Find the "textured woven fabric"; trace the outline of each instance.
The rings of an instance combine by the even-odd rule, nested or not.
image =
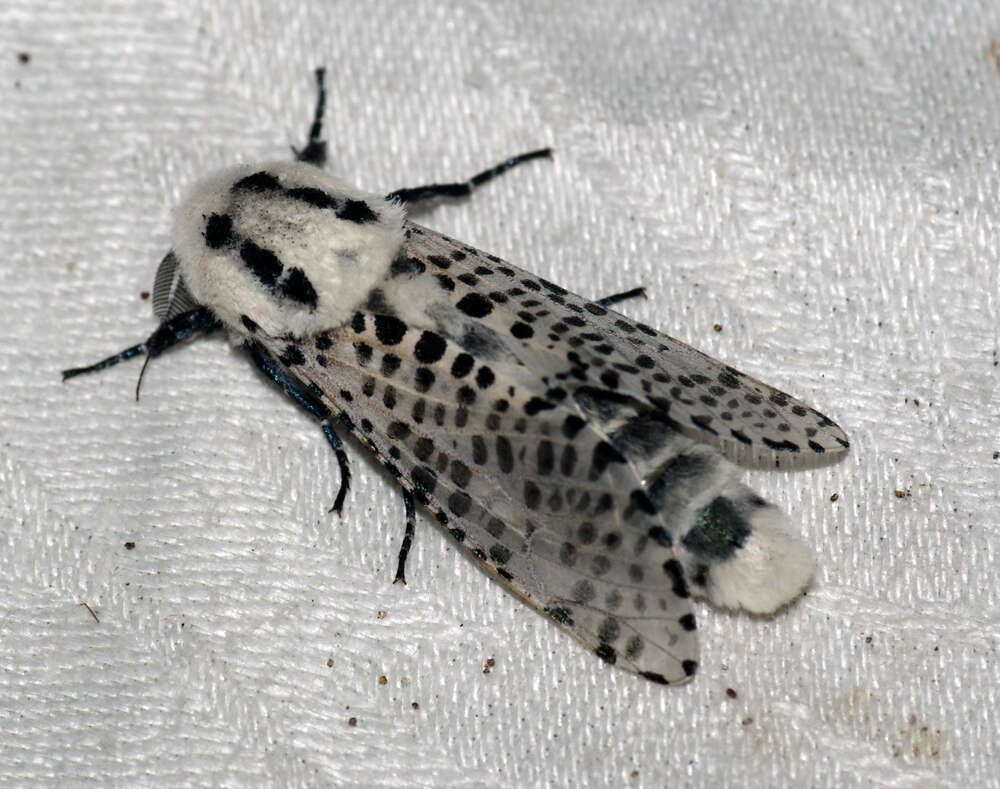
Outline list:
[[[0,425],[0,784],[29,786],[623,785],[636,786],[999,786],[1000,500],[1000,217],[1000,12],[995,3],[915,2],[778,3],[490,2],[336,3],[304,0],[152,3],[7,0],[0,9],[0,173]],[[139,363],[61,384],[59,370],[93,361],[146,337],[155,324],[143,296],[169,243],[171,208],[191,181],[215,166],[284,156],[303,140],[313,103],[312,67],[328,66],[330,169],[361,187],[379,191],[466,176],[510,154],[551,143],[556,157],[509,173],[468,202],[437,207],[419,220],[592,297],[644,284],[650,297],[624,305],[625,312],[812,403],[846,428],[854,445],[843,465],[803,473],[753,474],[753,485],[789,513],[818,556],[815,583],[803,600],[771,619],[698,608],[702,666],[693,684],[667,690],[606,667],[483,575],[426,516],[420,518],[406,587],[391,585],[404,516],[400,495],[355,443],[350,445],[355,481],[342,518],[330,514],[338,468],[317,426],[219,338],[179,349],[150,364],[139,404],[132,399]]]

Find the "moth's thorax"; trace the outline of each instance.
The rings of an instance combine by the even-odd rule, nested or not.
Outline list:
[[[178,258],[181,277],[196,302],[209,308],[233,335],[247,334],[247,318],[268,334],[306,335],[344,324],[375,283],[384,278],[403,241],[403,208],[397,204],[356,189],[306,163],[273,163],[238,166],[217,173],[198,184],[180,205],[175,216],[173,254]]]

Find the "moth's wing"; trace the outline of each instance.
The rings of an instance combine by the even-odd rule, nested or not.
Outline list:
[[[504,327],[503,341],[516,347],[520,359],[549,373],[551,385],[573,391],[582,387],[596,387],[644,402],[670,418],[678,430],[700,442],[718,447],[728,459],[745,466],[768,468],[807,468],[837,462],[850,446],[845,432],[827,417],[806,404],[691,347],[506,262],[409,221],[402,254],[424,262],[461,288],[469,282],[476,292],[487,293],[492,305],[491,321]],[[553,359],[560,361],[559,369],[551,369]]]
[[[656,681],[683,682],[696,668],[695,624],[689,600],[689,580],[717,604],[767,611],[792,598],[808,580],[811,567],[807,551],[786,534],[781,514],[734,479],[733,469],[711,445],[739,456],[742,447],[758,464],[842,454],[847,444],[834,424],[796,402],[680,344],[465,245],[406,222],[404,243],[385,280],[370,292],[348,325],[318,335],[289,340],[297,353],[268,338],[271,353],[316,392],[485,568],[607,661]],[[712,393],[719,386],[744,409],[732,421]],[[716,419],[734,425],[728,437],[713,427]]]
[[[463,548],[518,596],[544,614],[605,661],[659,683],[680,683],[695,673],[697,654],[695,622],[684,574],[657,513],[636,503],[641,484],[632,463],[609,445],[600,425],[570,401],[539,410],[537,372],[495,358],[473,357],[466,348],[436,332],[429,322],[404,324],[397,314],[358,312],[349,326],[294,342],[298,353],[288,353],[287,340],[255,338],[324,401],[416,499],[427,506]]]
[[[394,314],[411,326],[431,329],[501,375],[526,396],[524,420],[551,411],[581,419],[599,451],[626,457],[629,474],[613,481],[628,498],[624,518],[633,530],[660,528],[695,591],[717,605],[767,614],[794,598],[808,583],[812,574],[811,553],[790,527],[786,515],[745,486],[720,451],[757,448],[756,462],[773,466],[785,458],[804,466],[803,456],[816,460],[842,454],[846,447],[837,443],[839,428],[775,391],[740,377],[718,363],[647,328],[642,328],[478,250],[407,222],[403,247],[382,287],[370,296],[367,310]],[[744,398],[743,409],[728,441],[711,426],[711,419],[689,409],[694,404],[706,408],[720,405],[707,394],[698,402],[679,388],[696,390],[710,374],[718,383],[706,383],[704,392],[725,382],[734,387],[729,399]],[[781,444],[770,435],[790,435],[813,442],[804,449],[787,438]],[[656,527],[632,519],[643,508],[656,517]],[[760,442],[748,437],[760,433]]]

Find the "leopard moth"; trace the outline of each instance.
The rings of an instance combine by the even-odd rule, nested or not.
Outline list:
[[[797,469],[835,463],[849,450],[847,436],[831,419],[787,395],[609,308],[639,290],[592,302],[484,252],[407,220],[404,208],[426,201],[461,197],[513,166],[549,154],[548,148],[514,157],[464,182],[402,189],[383,197],[364,193],[322,171],[327,149],[321,135],[324,98],[323,69],[316,71],[319,94],[308,143],[294,161],[235,167],[213,175],[195,187],[177,211],[172,246],[154,277],[153,308],[160,325],[146,341],[91,366],[64,371],[64,379],[144,354],[147,361],[183,340],[222,328],[265,374],[317,419],[338,460],[341,478],[333,509],[340,512],[351,480],[340,431],[350,432],[372,452],[402,488],[407,519],[396,578],[402,581],[415,521],[414,501],[421,503],[482,568],[608,663],[662,684],[684,683],[697,671],[697,644],[692,595],[721,607],[768,614],[797,597],[812,579],[811,553],[789,529],[786,516],[739,481],[737,467]]]

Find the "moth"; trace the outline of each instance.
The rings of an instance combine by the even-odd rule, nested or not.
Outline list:
[[[228,168],[197,185],[177,211],[171,248],[156,271],[152,304],[160,324],[147,340],[89,367],[66,370],[64,378],[100,370],[140,354],[148,361],[181,341],[222,329],[269,378],[318,421],[338,461],[341,481],[332,510],[341,511],[350,485],[349,464],[340,433],[347,430],[372,452],[402,488],[407,520],[396,575],[401,581],[414,532],[415,502],[423,505],[482,568],[609,664],[662,684],[684,683],[697,671],[697,647],[693,595],[721,607],[768,613],[794,599],[812,578],[811,553],[790,530],[785,514],[740,482],[737,466],[795,469],[836,462],[848,452],[848,438],[834,422],[806,404],[610,308],[639,290],[597,300],[586,299],[496,257],[410,221],[405,208],[423,202],[468,196],[479,186],[516,165],[550,155],[548,148],[514,157],[461,183],[435,184],[373,196],[326,174],[322,123],[326,93],[320,68],[317,105],[307,144],[294,161]]]

